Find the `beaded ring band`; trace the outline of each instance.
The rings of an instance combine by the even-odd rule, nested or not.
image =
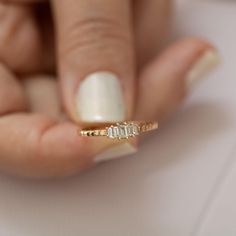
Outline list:
[[[126,139],[140,135],[142,133],[154,130],[158,128],[158,123],[156,122],[133,121],[126,121],[128,122],[124,122],[113,124],[109,126],[104,127],[97,129],[84,129],[79,131],[81,136],[93,137],[100,136],[105,136],[112,139]]]

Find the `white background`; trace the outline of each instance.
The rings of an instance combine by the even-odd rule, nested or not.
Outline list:
[[[200,35],[213,41],[219,47],[223,57],[224,65],[196,88],[184,108],[155,135],[142,145],[140,152],[134,156],[103,164],[96,168],[75,178],[57,181],[39,182],[13,179],[4,176],[0,176],[0,236],[107,236],[236,236],[236,64],[236,1],[201,1],[183,1],[176,17],[176,30],[178,37],[186,35]]]

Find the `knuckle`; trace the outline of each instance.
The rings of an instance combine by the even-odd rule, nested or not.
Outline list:
[[[0,57],[8,66],[10,68],[17,72],[30,71],[37,67],[38,61],[37,56],[41,57],[39,51],[41,44],[39,32],[36,27],[36,23],[30,10],[30,9],[19,6],[15,6],[14,4],[4,4],[7,6],[1,6],[0,2],[0,23],[1,27],[0,38]]]
[[[67,32],[63,35],[65,35],[62,44],[63,45],[60,52],[63,56],[80,52],[91,50],[103,50],[105,51],[115,47],[118,50],[123,49],[130,48],[132,44],[132,37],[129,28],[124,26],[118,21],[109,18],[90,18],[82,20],[73,23],[71,27],[68,27]]]

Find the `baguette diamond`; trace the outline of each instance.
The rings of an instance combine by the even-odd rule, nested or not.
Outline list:
[[[119,123],[115,126],[112,126],[107,129],[107,136],[110,138],[114,138],[123,139],[136,136],[139,135],[139,129],[138,125],[135,124]]]

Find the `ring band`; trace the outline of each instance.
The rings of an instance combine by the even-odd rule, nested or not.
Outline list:
[[[142,133],[154,130],[158,128],[158,124],[157,122],[153,122],[133,121],[126,121],[128,122],[124,122],[113,124],[109,126],[100,128],[101,129],[84,129],[79,131],[81,136],[93,137],[98,136],[105,136],[112,139],[126,139],[140,135]]]

